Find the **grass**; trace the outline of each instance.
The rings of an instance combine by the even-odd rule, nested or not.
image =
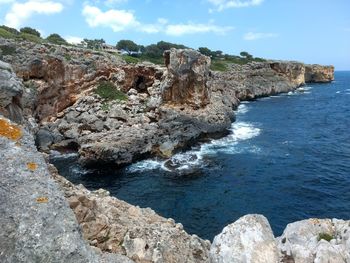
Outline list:
[[[163,57],[150,57],[144,54],[137,57],[132,56],[128,55],[123,55],[122,57],[127,63],[134,64],[145,61],[160,65],[162,65],[164,64],[164,60]]]
[[[211,64],[210,69],[214,71],[219,71],[223,72],[228,70],[228,63],[227,63],[223,61],[217,61],[213,60]]]
[[[118,90],[114,84],[108,81],[103,81],[99,83],[95,91],[95,93],[99,95],[102,98],[108,101],[114,100],[123,101],[127,100],[128,99],[127,95],[122,92],[123,91]]]
[[[43,43],[43,39],[42,39],[39,37],[31,34],[25,33],[20,33],[18,36],[18,38],[32,42],[37,43]]]
[[[333,239],[335,238],[331,235],[326,233],[320,233],[318,237],[318,241],[320,241],[322,239],[328,241],[328,242],[332,240]]]
[[[122,57],[125,61],[126,62],[131,64],[135,64],[141,62],[141,60],[139,58],[127,55],[123,55]]]
[[[7,38],[15,38],[15,35],[13,33],[9,32],[6,30],[2,28],[0,28],[0,37]]]

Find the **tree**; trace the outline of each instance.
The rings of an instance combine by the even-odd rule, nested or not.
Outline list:
[[[13,33],[11,34],[18,35],[19,33],[19,31],[17,29],[13,28],[3,25],[1,26],[0,27],[1,28],[7,31],[8,32]]]
[[[199,47],[198,50],[201,54],[205,55],[210,57],[212,54],[212,52],[209,48],[205,47]]]
[[[62,38],[59,34],[54,33],[54,34],[49,35],[46,39],[48,42],[59,45],[66,45],[68,44],[66,40]]]
[[[98,49],[96,50],[102,49],[102,47],[105,42],[105,40],[101,39],[94,39],[92,40],[88,39],[84,39],[83,43],[85,43],[85,46],[90,49]]]
[[[243,52],[240,52],[240,56],[244,57],[248,59],[252,59],[254,57],[252,55],[245,51],[241,51]]]
[[[120,40],[117,44],[116,46],[118,49],[126,51],[129,55],[133,53],[134,52],[138,52],[140,48],[136,43],[130,40]]]
[[[24,27],[20,29],[21,34],[22,33],[26,33],[29,34],[34,35],[40,38],[41,36],[40,32],[35,29],[34,29],[30,27]]]

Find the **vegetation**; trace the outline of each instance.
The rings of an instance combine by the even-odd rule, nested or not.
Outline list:
[[[104,43],[105,45],[105,40],[103,39],[94,39],[92,40],[88,39],[84,39],[82,44],[84,45],[82,46],[86,46],[89,49],[94,49],[101,50],[103,45]]]
[[[136,53],[140,50],[140,46],[138,45],[134,42],[130,40],[121,40],[117,43],[116,47],[121,50],[123,50],[129,54]]]
[[[3,25],[1,27],[0,25],[0,29],[2,29],[14,35],[18,35],[20,33],[17,29],[13,28]]]
[[[335,238],[331,235],[326,233],[320,233],[318,237],[318,241],[320,241],[322,239],[328,241],[328,242],[332,240],[333,239]]]
[[[3,56],[7,55],[11,55],[15,53],[16,52],[16,48],[13,46],[7,45],[3,45],[1,46],[0,47],[0,52],[1,50],[0,54]]]
[[[127,100],[128,96],[119,90],[117,88],[114,84],[108,81],[101,81],[95,91],[95,93],[99,95],[102,98],[108,101],[113,100],[117,100],[122,101]]]
[[[41,36],[40,32],[35,29],[34,29],[30,27],[24,27],[20,29],[20,32],[23,33],[33,35],[38,37],[39,39]]]
[[[124,39],[119,41],[116,45],[116,48],[126,51],[129,55],[122,55],[123,59],[128,63],[136,63],[144,61],[148,61],[157,64],[164,64],[163,52],[172,48],[181,49],[189,48],[183,45],[162,41],[146,46],[139,45],[131,40]],[[224,71],[228,70],[231,64],[246,64],[254,61],[257,62],[262,62],[266,60],[253,56],[246,51],[242,51],[239,56],[235,55],[225,54],[220,50],[213,51],[206,47],[199,47],[198,50],[201,54],[211,57],[212,62],[211,65],[211,69],[217,71]],[[0,37],[21,40],[25,40],[37,43],[44,43],[46,42],[61,45],[70,45],[60,35],[55,33],[48,36],[45,40],[40,37],[40,33],[35,29],[28,27],[24,27],[20,29],[20,32],[15,29],[2,25],[4,26],[0,26]],[[105,43],[105,39],[84,39],[84,41],[76,46],[96,50],[102,50]],[[12,50],[7,50],[2,52],[3,56],[7,52],[15,52]],[[66,60],[71,60],[71,56],[65,56]]]
[[[50,35],[45,39],[50,43],[51,43],[59,45],[66,45],[68,44],[67,41],[58,34],[55,33]]]

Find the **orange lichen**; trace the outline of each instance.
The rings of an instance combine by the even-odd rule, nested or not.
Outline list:
[[[12,140],[16,141],[21,138],[22,134],[21,128],[19,126],[10,124],[7,120],[3,119],[0,118],[0,136],[2,136]]]
[[[47,203],[48,202],[48,198],[46,197],[40,197],[35,200],[39,203]]]
[[[27,167],[29,170],[34,171],[38,168],[38,165],[36,163],[30,162],[31,163],[27,163]]]

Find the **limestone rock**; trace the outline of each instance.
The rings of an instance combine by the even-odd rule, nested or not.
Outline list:
[[[23,121],[22,110],[21,99],[23,92],[23,85],[13,72],[12,67],[8,64],[0,60],[0,112],[7,117],[16,122],[20,123]]]
[[[12,123],[0,116],[0,179],[1,183],[0,192],[0,262],[6,263],[19,262],[54,262],[91,263],[106,262],[89,247],[82,237],[78,223],[63,194],[57,185],[50,177],[46,163],[41,154],[35,149],[33,138],[25,129]],[[116,259],[107,262],[121,262]]]
[[[281,252],[281,256],[282,262],[289,262],[284,260],[287,258],[294,260],[295,263],[332,262],[336,263],[341,262],[350,262],[350,221],[346,221],[334,219],[308,219],[288,224],[281,237],[277,238],[278,243],[278,247]]]
[[[279,256],[276,243],[270,226],[266,218],[261,215],[247,215],[242,217],[232,224],[225,227],[221,233],[215,237],[210,249],[210,262],[215,263],[277,263]]]
[[[54,171],[52,171],[55,179],[61,186],[65,193],[81,227],[85,238],[89,241],[90,245],[95,246],[105,252],[120,253],[140,263],[149,262],[159,263],[164,262],[175,263],[180,262],[197,263],[208,262],[208,258],[210,243],[209,241],[205,241],[194,235],[190,235],[185,232],[180,224],[175,224],[174,220],[161,217],[149,208],[141,208],[129,204],[116,198],[101,190],[90,192],[82,186],[75,186],[60,176]]]
[[[312,65],[306,65],[305,68],[305,81],[308,82],[319,82],[323,83],[324,82],[330,82],[334,80],[334,66],[323,66],[314,64]]]
[[[207,84],[207,82],[209,75],[210,58],[201,54],[194,50],[187,49],[183,50],[172,49],[164,53],[167,70],[167,75],[162,87],[162,95],[163,101],[172,103],[183,104],[188,104],[197,107],[202,107],[208,104],[210,99],[210,90]]]

